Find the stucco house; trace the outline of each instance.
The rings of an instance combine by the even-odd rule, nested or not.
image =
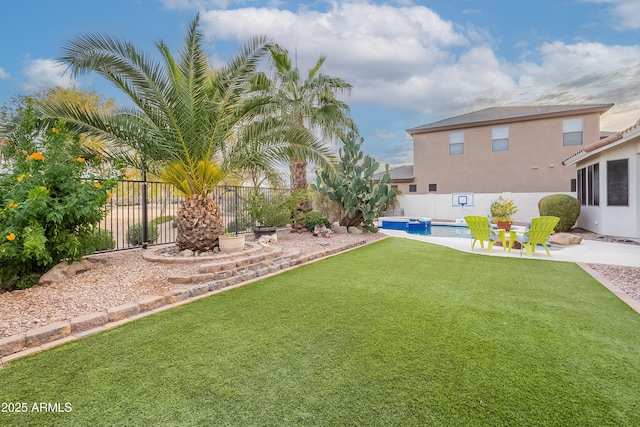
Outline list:
[[[537,203],[540,198],[553,193],[565,193],[575,195],[577,184],[575,168],[564,166],[562,162],[587,143],[601,139],[600,116],[609,110],[614,104],[589,104],[581,105],[513,106],[489,108],[407,129],[413,140],[413,180],[404,182],[409,188],[400,201],[407,215],[426,216],[445,219],[451,219],[470,213],[485,215],[492,200],[501,194],[513,199],[520,208],[515,221],[527,221],[538,214]],[[455,207],[451,197],[461,193],[472,195],[466,212]]]
[[[565,165],[575,167],[577,185],[576,194],[581,203],[581,213],[577,223],[579,227],[602,234],[631,238],[640,238],[640,119],[634,126],[589,144],[562,162]]]

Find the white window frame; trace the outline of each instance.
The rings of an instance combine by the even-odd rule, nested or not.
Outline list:
[[[498,127],[492,128],[492,152],[500,152],[509,151],[509,129],[508,125],[503,127]]]
[[[460,155],[464,154],[464,132],[458,131],[460,132],[449,132],[449,155]]]
[[[573,119],[567,119],[563,120],[563,146],[570,146],[583,145],[583,140],[584,118],[575,118]]]

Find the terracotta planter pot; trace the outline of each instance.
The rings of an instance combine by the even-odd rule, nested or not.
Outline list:
[[[499,221],[498,220],[497,225],[499,229],[503,229],[507,231],[510,231],[512,223],[508,222],[503,222]]]
[[[244,249],[245,239],[245,235],[240,235],[236,236],[219,236],[218,240],[220,251],[224,253],[230,253],[239,252]]]

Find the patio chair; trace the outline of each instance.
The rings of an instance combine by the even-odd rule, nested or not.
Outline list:
[[[500,239],[502,243],[503,250],[506,250],[506,245],[505,230],[495,229],[490,228],[488,217],[480,216],[465,216],[465,220],[473,236],[472,246],[472,250],[474,249],[475,243],[479,241],[481,248],[484,248],[484,242],[487,241],[487,251],[492,253],[493,246],[493,242]]]
[[[509,251],[511,251],[513,245],[513,241],[517,241],[525,248],[527,256],[532,256],[538,244],[543,246],[548,256],[551,255],[547,245],[547,241],[560,219],[554,216],[545,216],[541,217],[533,218],[523,233],[519,233],[516,231],[510,231]]]

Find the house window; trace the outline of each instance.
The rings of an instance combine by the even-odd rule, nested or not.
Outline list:
[[[450,132],[449,135],[449,155],[459,155],[464,154],[464,132]]]
[[[577,119],[571,119],[563,120],[563,146],[568,146],[583,145],[583,121],[582,117]]]
[[[492,152],[509,151],[509,127],[498,127],[492,129]]]
[[[573,192],[577,192],[577,179],[571,179],[570,184],[570,191]]]
[[[577,180],[576,190],[577,196],[581,203],[581,205],[599,206],[599,183],[600,179],[599,174],[599,164],[597,163],[588,166],[577,171]]]
[[[416,192],[417,190],[417,185],[413,184],[414,185],[409,185],[409,192]]]
[[[607,204],[610,206],[628,206],[628,186],[629,182],[628,177],[628,159],[623,159],[621,160],[607,161]]]
[[[587,166],[587,179],[588,193],[587,204],[593,206],[599,206],[599,163]]]
[[[577,171],[577,197],[580,201],[581,205],[586,205],[587,196],[586,195],[586,168],[582,168]]]
[[[436,192],[437,190],[437,184],[428,184],[428,191],[431,192]]]

